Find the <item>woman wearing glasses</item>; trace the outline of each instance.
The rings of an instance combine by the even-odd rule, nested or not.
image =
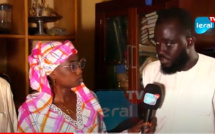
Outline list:
[[[84,67],[87,60],[78,58],[77,51],[69,40],[64,42],[65,43],[59,42],[38,43],[32,51],[32,53],[29,57],[30,71],[30,84],[32,88],[38,92],[31,94],[27,96],[26,100],[19,109],[18,124],[18,132],[62,132],[85,133],[90,133],[107,132],[103,120],[103,113],[100,105],[96,99],[93,92],[91,91],[84,85],[82,75],[82,70]],[[140,121],[137,125],[123,132],[139,132],[143,126],[143,121]]]
[[[38,43],[33,50],[31,55],[29,56],[30,70],[30,84],[32,88],[38,92],[28,95],[26,100],[24,104],[19,108],[18,125],[18,132],[71,132],[80,133],[101,132],[105,131],[105,127],[103,121],[103,115],[102,110],[99,104],[95,98],[93,93],[84,85],[82,75],[82,69],[84,68],[86,60],[84,59],[79,60],[76,50],[70,41],[63,42],[65,43],[58,42]]]

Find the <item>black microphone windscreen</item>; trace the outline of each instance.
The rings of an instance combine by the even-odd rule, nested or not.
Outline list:
[[[144,90],[144,94],[143,101],[141,105],[142,105],[144,109],[150,109],[157,110],[160,106],[163,99],[163,92],[161,86],[157,84],[150,84],[146,85],[146,86]]]

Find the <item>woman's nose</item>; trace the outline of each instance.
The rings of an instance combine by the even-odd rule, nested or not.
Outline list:
[[[76,70],[77,75],[78,74],[82,74],[83,70],[82,72],[82,69],[78,66]]]

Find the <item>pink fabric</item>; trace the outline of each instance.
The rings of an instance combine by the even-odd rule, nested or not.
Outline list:
[[[65,41],[64,43],[58,42],[38,43],[33,50],[31,55],[29,56],[30,70],[29,74],[30,80],[30,84],[33,89],[38,91],[38,93],[32,94],[27,96],[25,103],[19,108],[18,125],[18,131],[21,132],[101,132],[103,128],[103,114],[100,105],[90,90],[83,83],[79,86],[71,89],[73,91],[80,97],[83,104],[82,112],[83,116],[83,120],[85,120],[84,124],[78,128],[64,117],[51,109],[53,97],[51,89],[47,79],[47,75],[49,75],[56,67],[67,59],[70,55],[77,54],[77,50],[74,47],[70,41]]]
[[[32,53],[29,57],[30,70],[29,74],[30,82],[32,89],[50,94],[51,94],[51,92],[49,84],[47,79],[47,75],[49,75],[56,67],[67,59],[70,55],[77,54],[77,50],[75,49],[73,45],[70,41],[67,41],[63,43],[59,42],[50,42],[42,44],[41,42],[38,43],[32,51]]]

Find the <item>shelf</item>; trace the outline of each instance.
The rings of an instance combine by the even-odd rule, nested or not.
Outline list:
[[[156,50],[155,46],[149,46],[139,45],[139,52],[144,52],[155,53],[156,51]]]
[[[69,36],[71,35],[65,36],[57,36],[45,35],[41,36],[37,35],[39,36],[35,35],[31,35],[27,37],[30,39],[41,40],[67,40],[65,39],[71,40],[75,40],[75,36],[71,36],[73,35]]]
[[[33,26],[37,24],[34,24],[29,23],[29,16],[32,11],[32,4],[33,0],[0,0],[0,3],[4,3],[12,5],[13,9],[12,14],[12,22],[10,34],[0,34],[0,43],[1,47],[0,52],[0,71],[6,73],[10,78],[11,82],[11,86],[14,97],[14,101],[22,103],[25,99],[29,92],[30,83],[29,82],[29,68],[28,57],[30,53],[36,42],[41,41],[60,41],[67,40],[76,41],[77,31],[77,24],[78,19],[77,6],[78,0],[63,0],[63,2],[59,0],[47,0],[44,6],[47,10],[43,13],[48,16],[48,12],[50,11],[50,13],[53,11],[57,13],[63,17],[59,20],[51,23],[44,24],[44,29],[48,30],[53,27],[57,27],[65,29],[67,35],[63,36],[43,35],[30,35],[30,27],[35,27]],[[49,17],[43,17],[46,23],[50,21],[50,15]],[[17,108],[21,104],[15,103]],[[51,17],[51,20],[56,19],[56,18]],[[36,18],[30,18],[33,19],[38,19]]]
[[[35,35],[36,36],[32,35],[30,35],[29,34],[28,39],[36,39],[47,40],[51,39],[49,40],[53,39],[57,39],[61,40],[66,39],[75,40],[75,36],[69,35],[62,36],[58,36],[44,35],[43,36],[37,35],[39,36]],[[0,38],[21,38],[22,39],[23,38],[24,40],[25,36],[26,35],[22,35],[8,34],[0,34]]]
[[[25,35],[21,35],[11,34],[0,34],[0,38],[25,38]]]

